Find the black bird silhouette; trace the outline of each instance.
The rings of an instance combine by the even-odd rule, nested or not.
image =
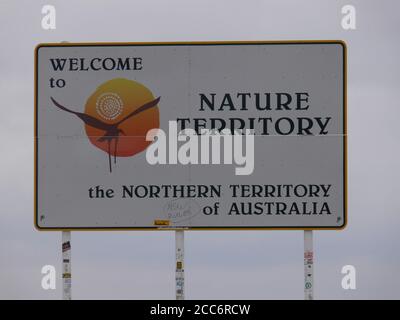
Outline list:
[[[108,145],[109,165],[109,169],[112,173],[111,158],[111,142],[115,139],[114,150],[114,164],[116,163],[116,159],[118,140],[120,134],[125,134],[118,126],[125,121],[130,118],[136,115],[157,105],[161,97],[159,97],[141,106],[133,111],[122,119],[115,123],[111,124],[106,123],[87,114],[75,111],[72,110],[63,106],[59,103],[51,96],[51,101],[60,109],[73,114],[80,118],[84,123],[92,127],[105,131],[104,135],[97,140],[101,142],[107,141]]]

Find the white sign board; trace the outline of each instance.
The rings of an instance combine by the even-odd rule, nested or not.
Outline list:
[[[340,229],[346,226],[346,47],[342,41],[283,41],[276,42],[118,43],[80,43],[41,44],[36,47],[35,67],[35,223],[38,230],[83,229],[162,229],[177,228],[200,229]]]

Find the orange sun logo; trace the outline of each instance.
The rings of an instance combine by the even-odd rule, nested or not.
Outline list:
[[[119,78],[108,81],[99,86],[95,92],[89,97],[86,103],[84,113],[75,111],[71,108],[63,106],[52,97],[51,99],[55,106],[62,110],[75,115],[83,121],[85,125],[85,131],[91,143],[108,154],[109,162],[109,170],[112,171],[111,157],[113,156],[116,164],[116,157],[128,157],[133,156],[145,150],[151,143],[151,141],[146,141],[146,135],[149,130],[159,128],[159,110],[157,105],[161,97],[155,99],[151,91],[143,85],[135,81]]]

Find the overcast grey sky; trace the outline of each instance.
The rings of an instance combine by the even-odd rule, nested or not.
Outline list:
[[[400,80],[400,44],[398,40],[400,5],[398,1],[260,1],[215,0],[189,1],[42,1],[0,0],[0,89],[1,105],[0,130],[1,136],[0,181],[1,205],[0,228],[0,299],[59,299],[61,295],[61,281],[57,281],[57,289],[46,291],[40,287],[42,265],[51,264],[61,269],[61,232],[37,232],[33,226],[33,125],[34,103],[33,61],[34,47],[40,42],[129,41],[237,40],[327,39],[343,39],[348,44],[348,184],[349,188],[348,227],[342,231],[314,231],[315,261],[315,298],[320,299],[400,298],[400,247],[400,206],[397,200],[400,156],[398,145],[400,138],[398,119],[400,113],[398,96]],[[299,231],[211,231],[186,232],[186,298],[191,299],[251,299],[303,299],[303,233]],[[174,232],[72,232],[73,299],[174,299]],[[357,290],[344,291],[341,287],[341,267],[348,263],[357,268]],[[41,29],[41,7],[46,4],[55,5],[57,12],[57,29],[48,31]],[[355,5],[357,15],[357,30],[344,30],[341,26],[341,7],[347,4]]]

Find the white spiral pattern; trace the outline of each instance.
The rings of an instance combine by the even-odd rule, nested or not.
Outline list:
[[[99,115],[103,118],[107,120],[113,120],[123,113],[123,103],[121,99],[118,95],[114,93],[107,92],[102,94],[98,97],[98,98],[96,102],[96,110]]]

